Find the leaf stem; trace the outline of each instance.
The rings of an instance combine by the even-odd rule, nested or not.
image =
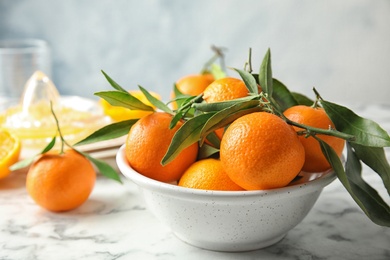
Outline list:
[[[209,67],[213,64],[215,60],[220,59],[222,69],[225,70],[224,57],[223,48],[212,45],[211,48],[215,53],[212,58],[209,59],[204,65],[201,71],[201,74],[203,74],[207,72]]]
[[[52,114],[55,120],[58,133],[61,141],[61,145],[60,154],[63,154],[64,152],[64,146],[67,145],[69,147],[71,147],[71,145],[67,143],[63,136],[60,128],[59,121],[55,113],[53,108],[53,104],[51,100],[50,102],[50,106]]]
[[[302,128],[306,130],[305,133],[309,135],[322,134],[338,137],[344,139],[348,141],[353,141],[355,140],[355,136],[338,131],[335,129],[330,129],[332,128],[326,129],[316,128],[295,122],[289,119],[282,114],[281,115],[283,118],[288,124]]]
[[[252,50],[253,49],[249,48],[249,53],[248,60],[245,64],[244,66],[244,70],[245,70],[250,73],[252,73],[253,69],[252,68],[252,62],[251,58],[252,54]],[[247,70],[247,66],[248,64],[248,68]]]
[[[179,108],[179,111],[182,111],[188,108],[191,108],[194,103],[198,103],[197,102],[202,100],[203,94],[204,93],[200,94],[197,96],[196,96],[187,103],[183,105],[183,106]]]
[[[54,111],[53,107],[53,103],[54,102],[50,101],[50,106],[51,112],[55,120],[58,133],[60,137],[61,143],[60,155],[61,154],[65,153],[64,152],[64,140],[62,136],[62,134],[60,128],[58,119]]]

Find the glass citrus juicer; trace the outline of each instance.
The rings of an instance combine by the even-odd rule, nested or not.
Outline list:
[[[64,139],[71,144],[76,143],[98,129],[110,123],[109,117],[105,116],[100,106],[95,101],[75,96],[61,96],[52,81],[42,71],[36,71],[26,83],[24,91],[18,104],[10,107],[0,115],[0,127],[4,128],[18,136],[22,140],[23,149],[41,150],[57,135],[57,128],[55,120],[51,110],[51,103],[59,123]]]

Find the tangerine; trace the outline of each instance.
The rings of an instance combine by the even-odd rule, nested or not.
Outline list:
[[[177,181],[188,167],[197,159],[198,148],[198,144],[195,143],[184,149],[175,159],[164,166],[161,163],[162,159],[167,151],[174,135],[183,123],[179,121],[173,129],[168,129],[173,116],[164,112],[156,112],[140,119],[131,128],[127,137],[125,151],[126,157],[131,167],[138,172],[150,178],[164,182],[170,182]]]
[[[335,128],[335,127],[323,108],[318,107],[317,108],[301,105],[291,107],[284,111],[284,115],[289,119],[295,122],[309,126],[324,129]],[[309,172],[320,172],[331,168],[331,166],[322,152],[318,142],[313,136],[306,137],[300,134],[299,138],[305,149],[305,163],[302,170]],[[316,136],[332,147],[339,157],[340,157],[343,151],[345,142],[343,139],[329,135],[317,134]],[[305,129],[294,126],[295,131],[301,131]]]
[[[206,88],[208,86],[214,81],[214,76],[211,74],[208,73],[204,74],[193,74],[185,76],[180,79],[176,82],[176,86],[179,91],[183,94],[185,95],[196,96],[202,93]],[[175,93],[172,91],[170,96],[172,100],[176,97]],[[176,102],[172,102],[172,105],[174,109],[178,108]]]
[[[203,98],[207,103],[211,103],[225,101],[243,97],[247,96],[249,92],[243,80],[231,77],[225,77],[227,78],[222,78],[214,81],[204,90],[203,94]]]
[[[176,82],[176,86],[181,93],[187,95],[196,96],[202,93],[214,80],[214,78],[212,74],[195,74],[186,76],[180,79]]]
[[[290,183],[299,173],[304,163],[305,153],[304,149],[293,128],[278,116],[265,112],[257,112],[245,115],[235,120],[226,130],[222,138],[220,150],[220,158],[224,169],[230,178],[240,186],[247,190],[269,189],[283,187]]]
[[[221,160],[210,158],[198,161],[194,163],[185,171],[178,184],[180,186],[190,188],[208,190],[240,191],[245,190],[239,186],[231,180],[224,170],[220,161]]]
[[[31,166],[27,174],[26,186],[29,194],[36,203],[42,207],[48,210],[57,212],[62,211],[67,211],[78,207],[84,203],[88,198],[93,189],[96,178],[95,170],[90,162],[83,155],[72,149],[66,151],[62,154],[51,152],[46,153],[40,156]]]

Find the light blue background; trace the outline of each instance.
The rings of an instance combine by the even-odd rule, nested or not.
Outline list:
[[[252,62],[256,71],[267,49],[271,47],[273,72],[274,76],[283,82],[291,89],[313,97],[312,90],[314,85],[325,99],[341,103],[390,103],[390,1],[384,0],[305,1],[211,0],[184,1],[132,0],[46,0],[0,0],[0,38],[40,38],[48,41],[52,48],[53,68],[53,79],[61,94],[74,94],[96,99],[92,93],[110,88],[100,71],[102,69],[125,88],[134,89],[139,85],[160,93],[167,100],[174,81],[184,75],[198,72],[204,63],[212,54],[210,45],[227,47],[226,62],[229,67],[242,68],[247,59],[249,46],[253,51]]]

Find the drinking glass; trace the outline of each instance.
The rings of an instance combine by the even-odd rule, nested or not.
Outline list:
[[[38,39],[0,39],[0,102],[1,100],[19,99],[22,95],[25,84],[35,71],[40,70],[48,76],[51,77],[51,62],[50,47],[46,41]]]

